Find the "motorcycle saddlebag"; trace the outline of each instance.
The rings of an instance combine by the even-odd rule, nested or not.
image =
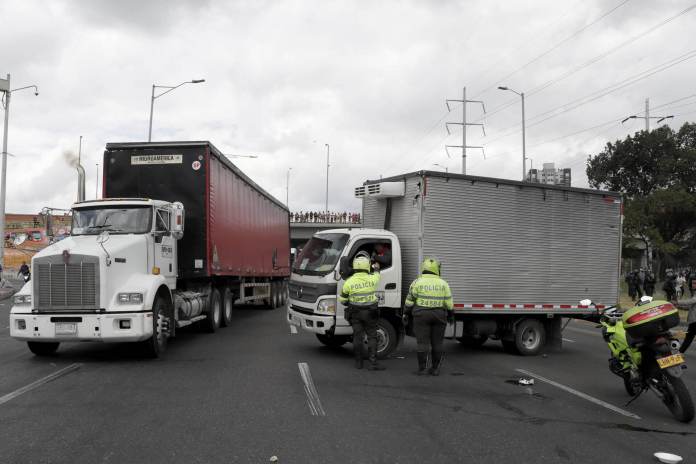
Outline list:
[[[654,336],[665,332],[679,324],[680,320],[678,309],[673,305],[666,301],[654,301],[648,304],[633,307],[624,313],[622,317],[623,324],[626,331],[632,338],[644,338]]]

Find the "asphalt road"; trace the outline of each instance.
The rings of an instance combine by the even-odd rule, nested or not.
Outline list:
[[[503,354],[500,344],[490,341],[479,350],[469,350],[450,340],[441,377],[415,377],[415,344],[411,338],[393,358],[385,361],[387,372],[356,371],[352,366],[351,344],[339,349],[324,348],[311,334],[293,334],[285,323],[284,309],[272,311],[247,307],[235,309],[233,325],[210,335],[189,330],[171,341],[163,360],[142,359],[132,345],[76,344],[61,346],[56,357],[35,358],[22,343],[9,339],[7,326],[8,301],[0,302],[0,463],[263,463],[277,455],[279,463],[445,463],[453,462],[576,463],[653,463],[656,450],[680,454],[686,462],[696,462],[696,423],[687,425],[676,422],[655,396],[648,392],[628,406],[621,381],[606,369],[607,352],[600,335],[589,325],[572,321],[565,333],[564,352],[531,358]],[[696,357],[689,355],[692,367],[684,377],[696,397]],[[23,393],[23,388],[56,372],[62,375]],[[538,376],[533,387],[517,385],[518,378]],[[562,388],[569,387],[592,398],[578,396]]]

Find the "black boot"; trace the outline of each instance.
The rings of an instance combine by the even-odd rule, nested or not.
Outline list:
[[[438,376],[440,373],[440,369],[443,356],[443,352],[437,352],[433,351],[432,354],[432,366],[429,370],[430,375],[434,376]]]
[[[426,369],[427,365],[427,353],[423,352],[417,352],[418,364],[418,371],[415,372],[416,375],[426,375],[427,373]]]
[[[368,370],[373,371],[381,371],[386,369],[386,368],[378,363],[377,358],[377,357],[373,355],[369,357],[370,363],[369,367],[368,365]]]
[[[363,356],[362,343],[361,343],[356,346],[354,344],[354,350],[355,368],[358,369],[362,369],[363,367]]]

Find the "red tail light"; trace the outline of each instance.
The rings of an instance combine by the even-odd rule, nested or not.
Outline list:
[[[660,305],[653,308],[647,309],[629,317],[626,322],[627,324],[632,325],[645,320],[653,318],[673,311],[675,307],[669,303],[664,304]]]

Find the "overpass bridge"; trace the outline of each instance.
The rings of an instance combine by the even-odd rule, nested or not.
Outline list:
[[[325,230],[344,228],[362,228],[362,223],[320,222],[290,222],[290,227],[291,247],[295,248],[303,246],[314,234],[320,231]]]

